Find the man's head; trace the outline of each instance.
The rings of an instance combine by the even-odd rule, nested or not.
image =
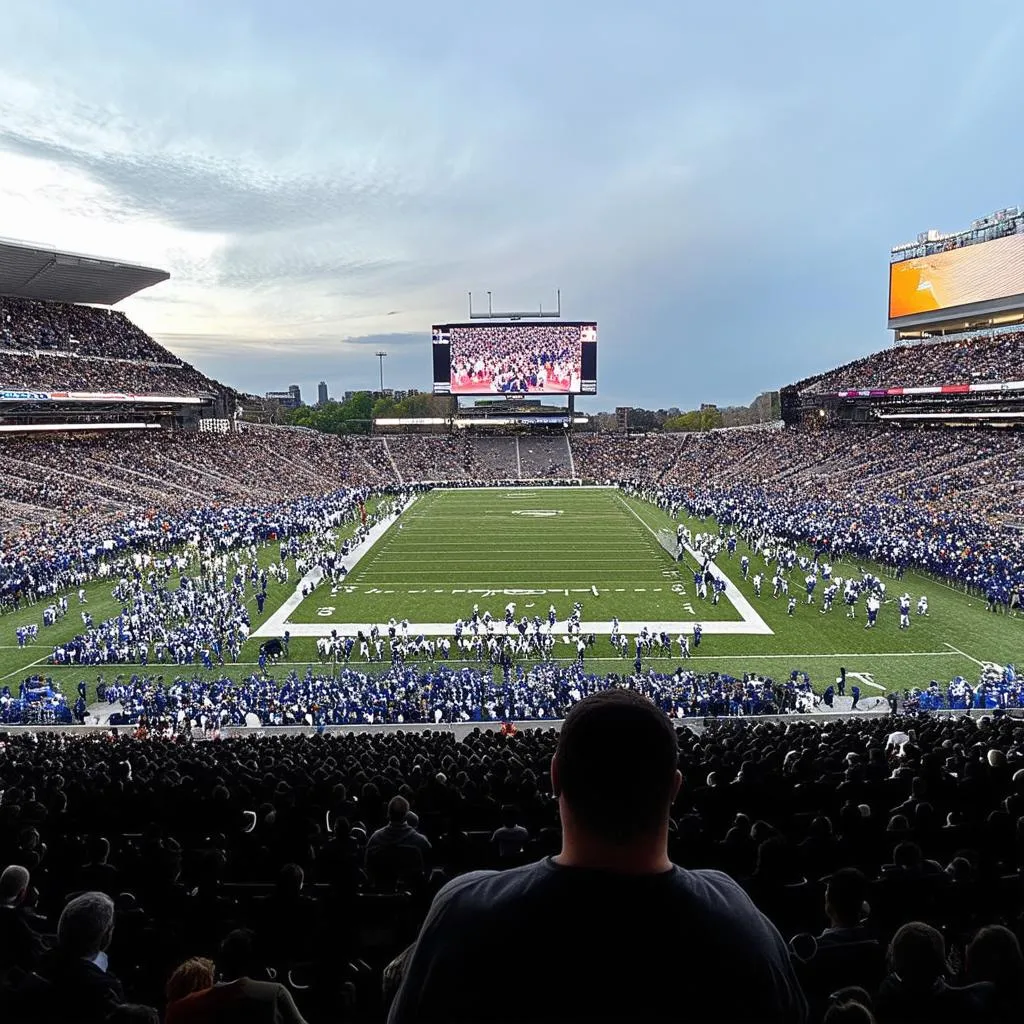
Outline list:
[[[674,728],[666,715],[640,694],[630,689],[610,689],[593,694],[573,706],[566,717],[551,768],[553,791],[560,800],[563,824],[597,840],[622,846],[657,833],[666,826],[670,806],[682,781],[678,769],[678,743]]]
[[[57,931],[58,944],[62,951],[73,957],[92,958],[109,946],[113,934],[115,919],[115,905],[108,895],[98,892],[86,892],[70,900],[63,909],[58,922]]]
[[[842,868],[829,877],[825,894],[825,906],[827,915],[834,927],[849,928],[855,927],[860,923],[867,890],[866,877],[857,868]]]
[[[257,956],[255,932],[242,928],[230,932],[221,943],[216,962],[221,979],[226,982],[232,981],[245,977],[259,978],[265,975],[265,971]]]
[[[25,867],[11,864],[0,875],[0,906],[9,907],[15,907],[22,903],[27,895],[30,881],[30,873]]]
[[[912,922],[902,926],[896,933],[890,945],[889,954],[891,969],[904,983],[916,987],[925,987],[932,984],[945,973],[945,947],[943,937],[935,928],[920,922]]]
[[[409,812],[409,804],[405,797],[396,794],[389,802],[387,810],[388,821],[392,824],[400,824],[405,823]]]

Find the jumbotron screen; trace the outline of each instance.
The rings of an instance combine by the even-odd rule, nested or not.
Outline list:
[[[597,394],[597,324],[593,322],[557,322],[470,323],[436,325],[432,328],[434,393],[460,395],[531,394],[543,395]]]
[[[890,264],[889,320],[908,316],[1008,297],[1024,293],[1024,235],[1011,235],[1003,238]]]

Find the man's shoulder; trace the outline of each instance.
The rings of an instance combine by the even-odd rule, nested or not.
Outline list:
[[[438,892],[434,902],[435,908],[483,906],[490,910],[504,902],[521,902],[525,896],[551,894],[570,886],[598,884],[609,879],[603,873],[583,872],[579,869],[560,867],[549,857],[523,866],[499,871],[485,870],[470,872],[453,879]],[[689,870],[675,866],[660,881],[659,898],[678,896],[692,903],[706,905],[709,910],[725,910],[731,906],[754,907],[743,890],[730,876],[716,870]],[[650,875],[635,879],[638,887],[651,881]],[[629,884],[628,876],[618,876],[620,884]]]

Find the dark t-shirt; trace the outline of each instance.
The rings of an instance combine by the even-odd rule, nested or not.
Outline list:
[[[678,867],[659,875],[635,876],[559,866],[551,858],[504,872],[478,871],[454,879],[438,893],[408,962],[404,978],[389,1015],[389,1024],[423,1021],[551,1022],[592,1021],[780,1022],[799,1024],[806,1019],[806,1004],[780,935],[732,879],[716,871],[688,871]]]

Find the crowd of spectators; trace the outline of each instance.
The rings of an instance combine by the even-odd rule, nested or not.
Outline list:
[[[224,386],[208,378],[155,341],[119,311],[103,308],[0,297],[0,390],[112,392],[179,395],[216,394],[225,390]]]
[[[21,500],[3,499],[16,517],[0,540],[0,607],[15,607],[73,590],[110,569],[110,562],[135,552],[155,554],[200,541],[220,550],[304,534],[342,514],[350,514],[353,505],[369,488],[342,488],[339,482],[362,477],[348,468],[356,459],[346,439],[304,432],[262,430],[240,435],[183,435],[159,447],[149,440],[73,441],[61,446],[26,441],[21,460],[3,467],[18,475]],[[164,488],[160,502],[153,501],[152,489]],[[104,485],[100,478],[109,468],[111,485]]]
[[[737,679],[726,674],[646,669],[630,674],[598,674],[585,671],[581,664],[547,664],[514,667],[496,672],[471,666],[401,665],[382,672],[366,672],[340,666],[336,672],[290,671],[278,682],[272,671],[236,685],[231,679],[178,678],[169,683],[152,675],[138,675],[106,685],[103,697],[112,708],[117,705],[115,724],[137,724],[172,733],[208,732],[234,726],[245,726],[252,715],[264,726],[302,725],[311,726],[406,724],[562,720],[573,705],[589,694],[625,686],[644,695],[672,717],[752,716],[814,710],[816,700],[808,676],[795,671],[784,683],[752,676]]]
[[[708,516],[742,531],[752,543],[771,538],[806,543],[833,557],[871,558],[892,566],[922,568],[976,589],[1003,608],[1019,604],[1024,578],[1024,536],[1018,526],[1024,488],[1024,451],[1015,432],[887,429],[823,430],[793,428],[779,431],[725,431],[677,436],[653,434],[620,439],[597,434],[572,439],[577,475],[605,482],[631,481],[636,491],[668,508]]]
[[[657,709],[627,690],[582,701],[560,735],[551,730],[385,732],[236,738],[207,743],[113,734],[3,736],[0,791],[0,1012],[10,1021],[140,1019],[138,1005],[164,1010],[168,1021],[222,1019],[264,997],[287,1022],[351,1019],[426,1019],[511,1021],[592,1019],[664,1019],[670,1008],[698,1020],[1011,1022],[1024,1012],[1020,942],[1024,924],[1024,729],[1016,719],[867,717],[776,722],[724,720],[673,730],[656,722]],[[570,983],[603,955],[616,965],[616,978],[603,986]],[[507,993],[486,965],[517,979]],[[530,973],[542,950],[554,967]]]
[[[120,311],[89,306],[6,297],[0,297],[0,348],[28,351],[74,351],[81,355],[140,362],[159,362],[179,365],[181,361],[134,324]]]
[[[934,386],[1024,380],[1024,331],[1013,331],[971,338],[895,346],[801,381],[794,386],[802,393],[833,393],[851,389]]]
[[[581,338],[584,329],[579,325],[563,324],[536,325],[522,324],[451,327],[451,393],[567,393],[579,390],[582,357]]]
[[[225,389],[187,364],[181,363],[171,367],[147,363],[114,362],[110,360],[43,354],[37,356],[0,351],[0,386],[3,390],[16,391],[157,394],[185,397],[215,394]]]
[[[768,537],[808,543],[836,557],[871,558],[893,566],[920,567],[978,589],[1001,605],[1013,606],[1024,583],[1024,536],[1019,529],[1024,485],[1024,451],[1014,431],[890,429],[792,430],[633,435],[583,434],[569,439],[576,478],[627,485],[664,506],[704,516],[714,515],[756,540]],[[23,577],[36,563],[81,559],[81,550],[136,530],[139,518],[153,524],[217,506],[245,507],[250,515],[283,501],[314,497],[343,486],[381,491],[428,481],[456,484],[511,482],[535,474],[555,480],[568,476],[570,450],[562,457],[564,438],[482,438],[464,435],[337,436],[286,428],[252,428],[240,433],[165,436],[157,446],[150,437],[14,440],[0,448],[5,484],[0,502],[9,523],[0,548],[0,580],[11,575],[12,562]]]

